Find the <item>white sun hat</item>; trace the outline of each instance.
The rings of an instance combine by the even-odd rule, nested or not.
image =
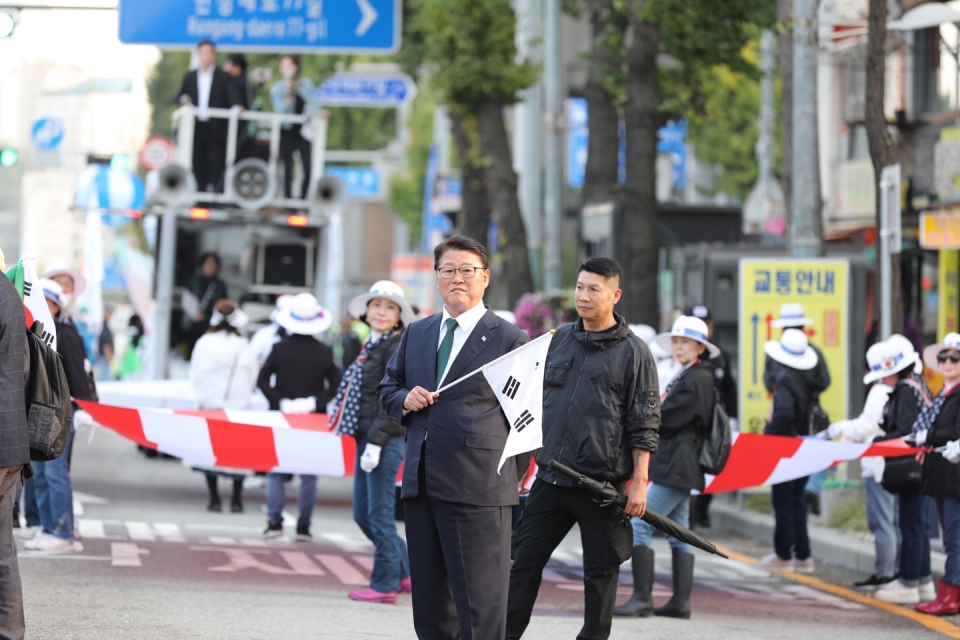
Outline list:
[[[869,384],[895,374],[909,367],[913,367],[919,359],[919,355],[914,351],[912,345],[906,350],[901,342],[890,339],[872,345],[866,354],[867,363],[870,370],[864,377],[864,384]]]
[[[803,305],[799,303],[785,303],[781,306],[780,317],[770,323],[773,328],[793,328],[810,326],[814,324],[814,320],[805,316]]]
[[[800,370],[810,370],[818,364],[818,357],[816,353],[808,344],[807,336],[800,329],[788,328],[784,332],[780,339],[766,342],[763,349],[774,361],[789,367]]]
[[[888,342],[901,345],[905,353],[915,355],[914,373],[921,376],[923,372],[923,363],[922,359],[911,341],[901,334],[894,334],[886,341]]]
[[[289,307],[295,298],[295,294],[283,294],[278,296],[275,303],[275,309],[270,314],[269,318],[271,322],[276,322],[279,312]]]
[[[74,289],[73,294],[74,299],[78,296],[83,293],[87,285],[86,280],[80,271],[71,268],[67,265],[63,263],[51,263],[40,277],[51,279],[57,276],[65,275],[71,278],[74,284]]]
[[[292,334],[313,335],[322,333],[330,328],[333,323],[332,313],[320,305],[312,294],[306,293],[301,293],[296,295],[289,307],[280,311],[277,315],[277,323]]]
[[[708,341],[708,330],[704,321],[699,318],[681,315],[676,319],[670,332],[657,335],[653,338],[653,342],[670,354],[671,350],[671,342],[673,337],[681,337],[691,339],[706,346],[709,357],[714,358],[720,354],[720,349]]]
[[[398,305],[401,311],[401,320],[406,327],[416,320],[416,316],[409,302],[405,299],[402,287],[394,282],[387,280],[382,280],[373,284],[368,293],[360,295],[351,300],[347,307],[348,313],[353,317],[358,319],[366,313],[368,303],[374,299],[384,299]]]
[[[960,334],[952,332],[946,335],[942,342],[926,347],[923,352],[923,362],[929,367],[935,371],[939,371],[940,364],[937,361],[937,355],[943,351],[950,350],[955,350],[960,351]]]

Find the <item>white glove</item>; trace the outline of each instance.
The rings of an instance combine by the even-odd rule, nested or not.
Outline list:
[[[361,457],[360,464],[362,470],[368,473],[373,471],[378,466],[382,447],[368,443]]]
[[[957,464],[960,460],[960,440],[956,440],[954,441],[949,441],[945,447],[945,450],[941,453],[950,463]]]
[[[280,400],[279,405],[280,411],[283,413],[294,413],[293,409],[296,405],[294,400],[284,398]]]
[[[316,410],[316,397],[307,397],[290,400],[288,399],[281,399],[280,404],[281,412],[292,414],[302,414],[311,413]]]
[[[914,436],[915,443],[917,447],[921,447],[925,444],[927,437],[927,430],[925,429],[915,433]]]
[[[827,437],[832,440],[842,436],[843,432],[842,426],[844,421],[839,421],[830,424],[827,429]]]
[[[91,426],[95,423],[91,415],[82,409],[79,409],[73,413],[74,424],[75,428]]]

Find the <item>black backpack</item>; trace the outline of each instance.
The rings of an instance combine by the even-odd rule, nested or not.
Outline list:
[[[717,475],[722,472],[729,458],[732,445],[732,437],[729,424],[729,416],[724,408],[718,393],[714,387],[715,403],[712,420],[700,449],[699,462],[702,471],[707,474]]]
[[[66,447],[72,416],[71,400],[67,379],[59,354],[43,340],[43,323],[36,321],[31,330],[26,330],[26,357],[27,371],[25,394],[28,423],[30,454],[33,461],[48,461],[58,458]]]

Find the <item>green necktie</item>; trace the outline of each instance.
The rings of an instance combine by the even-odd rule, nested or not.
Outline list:
[[[451,354],[454,340],[454,332],[458,325],[456,318],[448,318],[445,324],[447,330],[440,345],[437,355],[437,379],[436,384],[438,389],[439,388]]]

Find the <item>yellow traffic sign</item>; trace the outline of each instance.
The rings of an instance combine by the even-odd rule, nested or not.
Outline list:
[[[960,249],[960,213],[943,211],[934,211],[919,214],[919,245],[926,249]]]
[[[847,418],[849,322],[849,265],[847,260],[831,259],[741,259],[739,277],[740,324],[739,345],[740,422],[743,432],[761,433],[770,415],[772,395],[765,388],[763,378],[766,358],[763,345],[768,341],[779,339],[782,330],[773,327],[773,321],[780,317],[781,306],[785,303],[799,303],[803,305],[805,316],[813,320],[813,325],[805,329],[810,343],[822,351],[831,376],[831,385],[820,397],[821,405],[832,421]]]

